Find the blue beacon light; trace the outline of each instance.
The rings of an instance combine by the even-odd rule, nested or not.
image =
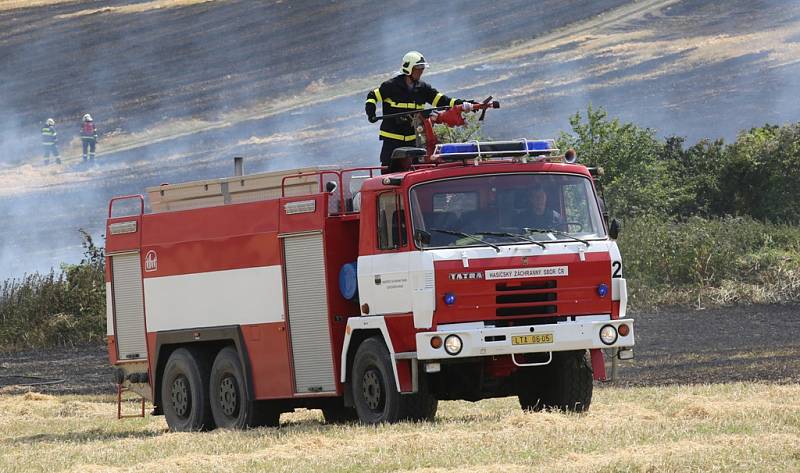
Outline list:
[[[471,143],[452,143],[442,145],[440,153],[443,155],[469,153],[477,153],[479,150],[479,145],[473,142]],[[524,142],[524,145],[528,151],[551,151],[555,148],[555,144],[553,140],[547,139],[545,140],[528,140]],[[487,142],[484,146],[493,144]]]
[[[608,293],[608,285],[605,283],[601,283],[597,288],[597,292],[600,297],[605,297]]]
[[[444,295],[444,301],[446,305],[450,305],[454,304],[456,300],[456,296],[452,293],[448,293]]]

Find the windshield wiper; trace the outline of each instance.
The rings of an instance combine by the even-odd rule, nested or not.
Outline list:
[[[565,232],[559,230],[553,229],[548,229],[528,228],[526,227],[522,229],[527,233],[551,233],[561,235],[573,240],[585,244],[587,247],[591,245],[588,241],[575,237]]]
[[[443,229],[432,228],[429,230],[447,234],[469,238],[478,242],[482,243],[495,249],[498,254],[501,250],[500,247],[496,245],[482,239],[477,236],[457,231]]]
[[[529,236],[515,233],[507,232],[477,232],[477,234],[483,235],[512,237],[520,239],[537,245],[544,249],[545,245],[541,242],[537,241]]]

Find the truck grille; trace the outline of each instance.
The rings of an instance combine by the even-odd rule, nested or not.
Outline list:
[[[519,283],[497,283],[496,288],[496,316],[512,316],[553,314],[557,312],[557,299],[557,280],[548,280],[544,281],[527,281]]]

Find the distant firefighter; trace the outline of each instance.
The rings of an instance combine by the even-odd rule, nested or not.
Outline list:
[[[94,161],[97,138],[97,132],[96,127],[90,114],[86,113],[83,117],[83,122],[81,128],[80,134],[83,150],[83,162],[90,161]]]
[[[42,143],[44,155],[44,164],[49,166],[51,153],[54,157],[57,164],[61,164],[59,152],[57,146],[57,133],[54,126],[55,122],[51,117],[46,120],[46,126],[42,128],[41,132],[42,138]]]

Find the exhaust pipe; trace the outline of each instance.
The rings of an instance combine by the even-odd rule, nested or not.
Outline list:
[[[243,176],[243,157],[234,157],[234,176],[238,177]]]

